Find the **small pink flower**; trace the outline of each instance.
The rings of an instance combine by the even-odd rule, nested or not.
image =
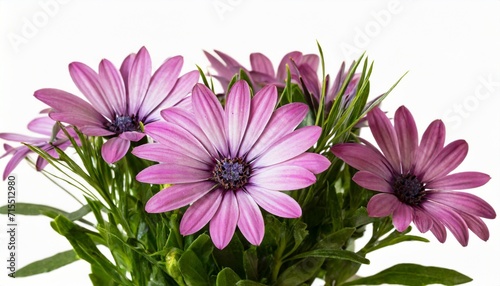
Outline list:
[[[271,85],[264,87],[252,97],[248,83],[242,80],[235,83],[228,94],[225,110],[215,96],[205,85],[197,84],[192,91],[192,107],[194,115],[174,106],[161,112],[166,122],[159,121],[146,126],[145,132],[159,143],[146,144],[135,148],[132,153],[141,158],[159,162],[159,164],[148,167],[137,175],[137,180],[148,183],[172,185],[153,196],[146,204],[146,211],[153,213],[166,212],[189,205],[180,223],[181,235],[189,235],[198,231],[210,222],[210,234],[216,247],[222,249],[229,243],[237,227],[249,242],[255,245],[261,244],[264,234],[264,220],[258,206],[275,215],[287,218],[301,217],[301,209],[298,203],[289,196],[281,192],[305,188],[317,181],[315,175],[327,169],[331,162],[322,155],[306,152],[319,138],[322,129],[317,126],[309,126],[294,130],[308,113],[308,107],[301,103],[294,103],[283,106],[275,111],[278,96],[276,87]]]
[[[352,143],[339,144],[332,147],[332,152],[349,165],[359,170],[353,177],[354,182],[365,188],[380,192],[372,197],[367,206],[368,214],[373,217],[383,217],[392,215],[393,223],[397,231],[404,231],[412,221],[422,233],[430,230],[440,242],[446,241],[446,227],[464,247],[468,244],[469,229],[485,242],[489,237],[488,228],[481,218],[492,219],[496,217],[495,211],[487,202],[472,194],[454,191],[482,186],[490,180],[490,176],[477,172],[463,172],[450,174],[465,158],[469,147],[465,140],[457,140],[444,146],[445,136],[445,125],[439,120],[432,122],[424,133],[419,145],[416,124],[410,112],[403,106],[396,111],[394,127],[388,118],[378,107],[368,113],[368,120],[371,131],[382,152],[369,143],[362,144]]]

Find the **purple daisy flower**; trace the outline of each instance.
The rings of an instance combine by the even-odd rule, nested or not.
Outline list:
[[[468,228],[485,242],[489,237],[488,228],[481,218],[492,219],[496,217],[495,211],[487,202],[472,194],[454,191],[482,186],[490,180],[490,176],[477,172],[462,172],[450,174],[465,158],[469,147],[465,140],[457,140],[444,146],[445,136],[445,126],[441,120],[433,121],[424,133],[419,145],[416,124],[410,112],[403,106],[396,111],[394,127],[387,116],[377,107],[368,113],[368,122],[372,133],[382,152],[364,140],[365,144],[349,143],[339,144],[332,147],[332,152],[349,165],[359,170],[352,178],[361,187],[380,192],[370,199],[367,208],[368,214],[373,217],[383,217],[391,215],[396,229],[402,233],[412,221],[422,233],[430,230],[440,242],[446,241],[446,227],[464,247],[468,244],[469,235]]]
[[[90,103],[86,102],[75,95],[58,89],[42,89],[35,92],[35,97],[53,108],[50,117],[58,121],[66,122],[75,126],[83,133],[90,136],[104,136],[109,139],[104,143],[101,151],[104,160],[109,163],[113,163],[121,159],[127,153],[131,141],[140,141],[145,135],[141,129],[141,125],[145,125],[160,119],[160,111],[164,108],[175,106],[190,106],[189,92],[200,77],[198,71],[191,71],[179,78],[184,59],[179,55],[168,59],[151,75],[152,65],[150,56],[146,48],[142,47],[137,54],[131,54],[124,60],[119,70],[109,61],[104,58],[100,63],[98,73],[83,63],[74,62],[69,65],[69,72],[75,84]]]
[[[35,137],[23,135],[15,133],[0,133],[0,138],[5,140],[25,143],[40,148],[54,158],[59,158],[59,155],[56,150],[56,147],[64,151],[67,147],[71,146],[71,142],[64,132],[64,131],[59,128],[55,121],[48,117],[40,117],[32,120],[28,125],[29,130],[44,136],[45,137]],[[5,167],[3,175],[3,180],[5,180],[22,159],[26,158],[32,152],[25,144],[18,147],[13,147],[7,144],[4,144],[4,148],[7,152],[1,156],[0,159],[8,155],[12,155],[12,157]],[[39,155],[36,162],[36,170],[40,171],[49,163]],[[79,139],[75,131],[71,128],[66,128],[66,130],[75,140],[79,145]]]
[[[281,192],[308,187],[316,181],[315,175],[327,169],[330,164],[329,160],[322,155],[306,152],[319,138],[322,129],[317,126],[309,126],[294,130],[305,117],[309,108],[303,103],[291,103],[274,110],[277,102],[277,88],[271,85],[265,87],[252,97],[249,85],[241,80],[234,84],[228,95],[224,110],[216,96],[204,85],[198,84],[193,88],[192,97],[193,115],[182,109],[173,107],[161,112],[166,122],[158,121],[145,127],[145,133],[158,142],[135,147],[132,153],[139,157],[161,163],[147,168],[137,175],[138,181],[156,184],[173,184],[152,197],[146,204],[146,211],[152,213],[167,212],[190,204],[180,223],[180,231],[182,235],[194,234],[210,222],[210,234],[216,247],[222,249],[229,243],[237,226],[249,242],[255,245],[261,244],[264,234],[264,220],[258,206],[277,216],[288,218],[301,217],[301,206],[288,195]]]

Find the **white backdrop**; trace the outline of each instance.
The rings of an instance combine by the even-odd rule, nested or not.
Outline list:
[[[469,155],[459,169],[480,171],[490,174],[492,178],[487,185],[471,191],[489,202],[500,212],[499,124],[500,86],[500,1],[333,1],[259,1],[237,0],[181,1],[106,1],[44,0],[33,1],[1,0],[0,5],[0,132],[27,133],[26,124],[45,106],[32,96],[35,89],[54,87],[79,94],[68,74],[67,65],[73,61],[82,61],[95,69],[103,57],[119,65],[124,57],[146,45],[157,68],[166,57],[182,54],[185,59],[185,71],[195,69],[195,63],[206,69],[208,62],[201,51],[217,49],[226,52],[248,67],[248,55],[252,52],[263,52],[277,64],[286,51],[298,50],[308,53],[317,53],[316,40],[323,46],[328,73],[335,73],[342,60],[352,61],[364,51],[375,64],[371,84],[372,96],[385,92],[404,72],[410,71],[382,106],[391,114],[403,103],[412,111],[422,132],[433,119],[442,118],[447,125],[447,141],[465,138],[470,144]],[[447,243],[441,244],[429,233],[430,243],[405,243],[369,254],[371,265],[362,266],[360,275],[373,274],[396,263],[409,262],[452,268],[475,278],[469,285],[500,285],[500,274],[496,261],[500,255],[500,224],[498,220],[486,221],[491,233],[489,242],[483,242],[472,234],[468,247],[462,247],[450,234]],[[50,228],[49,219],[42,217],[18,217],[18,267],[70,248],[69,243]],[[78,205],[23,161],[15,171],[18,176],[18,202],[43,203],[71,211]],[[80,261],[55,272],[27,278],[7,279],[7,267],[0,267],[0,285],[90,285],[87,275],[90,269],[86,262]],[[7,259],[6,216],[0,216],[0,262]],[[6,203],[6,182],[1,182],[0,203]],[[4,168],[10,157],[0,160],[0,170]]]

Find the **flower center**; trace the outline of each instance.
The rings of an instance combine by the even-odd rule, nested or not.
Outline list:
[[[250,174],[250,166],[241,158],[236,158],[232,159],[226,158],[221,161],[217,161],[217,163],[213,171],[213,180],[220,184],[225,190],[235,190],[240,188],[245,185],[248,181]]]
[[[425,194],[425,189],[423,185],[420,181],[415,175],[411,174],[401,174],[394,179],[392,185],[394,192],[395,196],[402,202],[408,205],[415,206],[419,205],[421,201]]]
[[[113,122],[107,123],[107,129],[111,131],[117,133],[121,133],[129,131],[138,131],[140,130],[140,126],[138,121],[137,120],[135,115],[131,115],[133,116],[116,116]]]

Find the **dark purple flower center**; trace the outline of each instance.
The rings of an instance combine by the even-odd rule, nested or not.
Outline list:
[[[113,122],[107,123],[107,129],[113,132],[117,133],[121,133],[129,131],[139,131],[140,129],[140,125],[135,115],[130,116],[126,115],[128,116],[116,116]]]
[[[423,185],[420,181],[415,175],[411,174],[402,174],[395,177],[392,184],[395,196],[402,202],[406,204],[411,206],[415,206],[419,205],[421,201],[425,194],[425,189]]]
[[[220,184],[225,190],[235,190],[240,188],[245,185],[248,181],[251,172],[250,167],[242,158],[235,158],[233,159],[225,158],[221,161],[218,161],[213,171],[213,180]]]

